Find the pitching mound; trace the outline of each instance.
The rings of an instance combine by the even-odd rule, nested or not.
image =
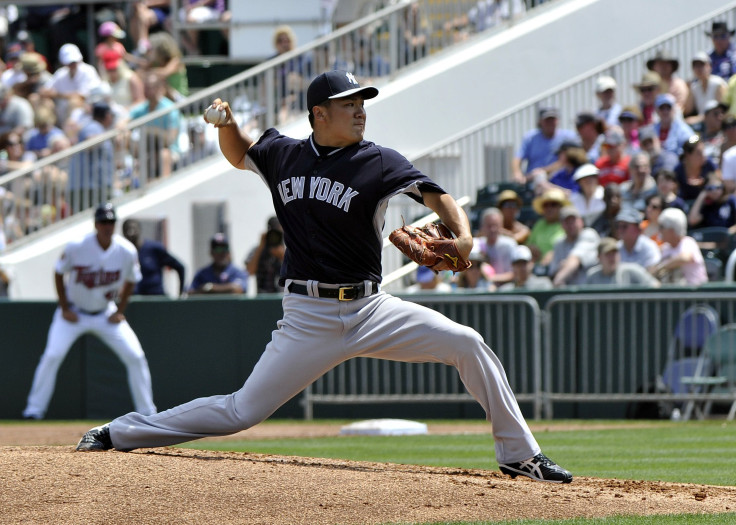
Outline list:
[[[520,478],[512,480],[496,471],[474,470],[239,453],[202,451],[168,448],[124,452],[76,453],[72,445],[45,445],[7,446],[7,433],[0,451],[0,502],[4,523],[177,523],[338,524],[417,523],[443,521],[505,520],[523,518],[545,518],[592,517],[625,514],[712,513],[735,510],[736,488],[653,482],[613,480],[576,477],[571,485],[543,484]]]

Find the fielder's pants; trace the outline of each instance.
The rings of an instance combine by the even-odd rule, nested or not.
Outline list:
[[[231,394],[198,399],[154,415],[131,413],[116,419],[110,425],[112,444],[120,450],[171,445],[199,438],[231,434],[253,426],[270,416],[275,410],[326,372],[342,362],[358,356],[409,362],[439,362],[456,367],[467,390],[483,407],[492,426],[497,460],[501,463],[522,461],[539,453],[540,449],[523,418],[499,360],[476,331],[450,320],[434,310],[382,293],[350,302],[287,293],[283,300],[284,315],[259,361],[241,389]]]

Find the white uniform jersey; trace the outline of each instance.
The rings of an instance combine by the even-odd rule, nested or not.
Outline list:
[[[111,245],[104,251],[93,232],[84,237],[81,241],[68,243],[54,270],[60,274],[69,274],[66,284],[67,297],[70,303],[83,311],[94,312],[104,310],[117,294],[124,282],[137,282],[141,280],[141,273],[136,247],[120,235],[113,235]]]

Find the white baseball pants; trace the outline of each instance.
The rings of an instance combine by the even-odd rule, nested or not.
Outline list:
[[[154,415],[131,413],[114,420],[110,425],[112,444],[119,450],[165,446],[205,437],[231,434],[251,427],[267,418],[279,407],[333,367],[351,358],[361,356],[408,362],[439,362],[455,366],[467,390],[483,407],[492,426],[497,461],[504,463],[523,461],[539,453],[540,449],[521,413],[499,360],[475,330],[449,320],[437,311],[382,293],[350,302],[287,293],[283,300],[284,315],[259,361],[241,389],[231,394],[200,398]]]
[[[128,382],[135,410],[143,414],[153,414],[157,411],[153,401],[151,378],[147,360],[137,337],[126,320],[116,324],[108,322],[108,318],[115,310],[115,306],[110,306],[107,311],[97,315],[89,315],[78,312],[79,322],[72,323],[64,319],[60,308],[56,309],[49,331],[46,346],[35,372],[32,386],[23,415],[27,417],[43,418],[54,391],[59,368],[74,342],[85,333],[94,334],[110,347],[126,367]]]

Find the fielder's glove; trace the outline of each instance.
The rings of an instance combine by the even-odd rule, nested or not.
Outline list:
[[[421,227],[416,227],[405,225],[396,229],[390,234],[389,239],[395,246],[411,260],[422,266],[426,266],[435,271],[450,270],[454,272],[461,272],[470,267],[471,263],[464,259],[458,251],[456,241],[451,231],[443,224],[430,223]]]

